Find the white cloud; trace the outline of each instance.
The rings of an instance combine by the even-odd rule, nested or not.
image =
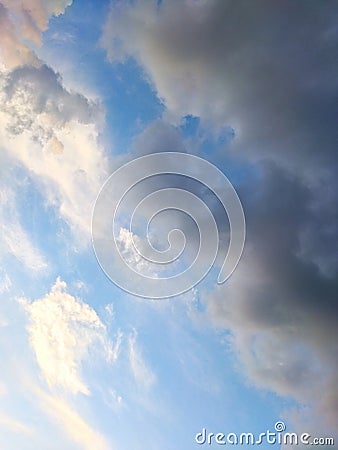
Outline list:
[[[10,325],[1,331],[0,347],[2,358],[7,363],[3,365],[0,383],[0,427],[2,435],[2,442],[6,442],[6,448],[43,449],[55,449],[112,450],[109,440],[100,429],[97,415],[102,413],[102,405],[97,409],[97,392],[93,389],[93,396],[82,397],[71,395],[81,389],[88,392],[88,388],[81,377],[81,364],[87,356],[96,362],[100,359],[109,364],[113,359],[113,346],[106,335],[104,326],[92,308],[65,292],[66,284],[58,279],[50,293],[44,297],[30,303],[25,299],[15,303],[9,295],[3,299],[0,306],[5,312]],[[29,324],[28,333],[24,328]],[[43,364],[51,364],[49,369]]]
[[[98,143],[98,137],[102,114],[98,105],[80,94],[69,92],[63,87],[60,77],[45,65],[39,68],[23,67],[2,75],[0,98],[1,105],[0,122],[1,126],[0,137],[0,146],[7,151],[9,158],[6,162],[10,166],[19,161],[43,192],[49,204],[57,208],[61,216],[69,225],[78,246],[89,244],[89,239],[92,208],[97,194],[106,175],[106,161],[102,149]]]
[[[140,349],[137,343],[137,334],[134,329],[134,333],[130,336],[128,341],[129,345],[129,360],[132,372],[137,382],[141,384],[143,387],[148,388],[153,385],[156,380],[156,376],[148,366],[145,361],[143,357]]]
[[[34,429],[12,418],[0,413],[0,427],[15,433],[22,433],[27,435],[31,437],[35,433]]]
[[[48,267],[45,258],[37,247],[32,242],[30,237],[21,224],[15,206],[15,196],[13,191],[8,188],[2,187],[0,194],[0,220],[2,223],[2,231],[0,241],[0,245],[3,255],[7,253],[14,255],[20,262],[24,264],[27,268],[36,272],[40,272],[44,270]],[[7,275],[1,284],[0,291],[7,289],[10,287],[8,276]]]
[[[60,76],[38,59],[32,48],[41,43],[41,33],[47,29],[49,17],[62,14],[67,6],[71,4],[71,0],[46,1],[38,0],[23,0],[19,1],[1,0],[0,5],[1,40],[0,63],[0,146],[11,157],[4,162],[10,169],[18,160],[42,190],[48,202],[56,208],[72,230],[76,247],[85,246],[89,241],[91,213],[93,203],[105,177],[105,160],[102,149],[98,143],[98,137],[103,115],[97,103],[78,93],[67,91],[64,87]],[[23,237],[17,229],[16,236],[9,236],[10,241]]]
[[[55,16],[62,14],[67,6],[71,4],[73,0],[59,0],[55,1],[51,0],[1,0],[0,5],[0,39],[2,44],[0,50],[0,65],[10,69],[23,64],[33,64],[38,66],[40,63],[32,48],[34,44],[37,45],[41,44],[41,33],[47,29],[49,18],[54,15]]]
[[[157,272],[155,272],[151,266],[151,263],[147,260],[136,250],[135,245],[139,250],[142,250],[142,239],[137,235],[125,228],[121,226],[118,236],[116,236],[116,242],[120,252],[124,259],[127,264],[134,270],[138,273],[149,275],[147,276],[157,277]]]
[[[11,280],[8,275],[7,273],[2,273],[2,279],[0,279],[0,295],[6,292],[8,292],[12,284]]]
[[[72,441],[81,446],[82,449],[87,450],[111,450],[111,447],[104,436],[92,428],[76,410],[67,402],[63,399],[48,394],[41,390],[36,389],[37,396],[41,409],[57,424],[63,429]]]
[[[125,399],[114,390],[109,388],[108,392],[104,393],[103,396],[103,400],[106,405],[114,412],[120,410],[120,409],[125,407],[124,400]]]
[[[30,343],[43,376],[50,387],[60,386],[74,393],[89,394],[89,389],[80,375],[81,364],[89,355],[91,350],[95,349],[108,361],[116,360],[116,352],[107,336],[105,326],[91,307],[66,292],[66,283],[58,279],[49,293],[42,298],[29,303],[27,299],[20,300],[29,316],[30,323],[28,328],[30,339]]]

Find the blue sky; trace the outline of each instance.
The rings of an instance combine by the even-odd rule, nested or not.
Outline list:
[[[252,3],[211,0],[108,2],[54,0],[12,2],[0,0],[1,35],[0,70],[0,215],[2,226],[0,245],[0,346],[2,366],[0,378],[0,447],[6,450],[52,449],[117,450],[183,450],[220,445],[197,445],[194,436],[204,428],[213,433],[259,433],[274,429],[275,422],[284,421],[287,431],[308,432],[313,437],[335,437],[337,418],[337,276],[336,147],[335,107],[332,100],[337,84],[332,50],[338,44],[334,20],[338,12],[328,3],[289,2],[272,4],[264,0]],[[203,158],[220,168],[237,190],[245,213],[247,237],[242,258],[230,279],[224,285],[216,285],[220,258],[203,282],[175,298],[160,300],[138,298],[121,290],[105,275],[96,258],[91,240],[92,210],[103,183],[114,170],[133,158],[163,151],[182,152]],[[227,243],[229,231],[219,204],[192,182],[173,177],[162,182],[193,191],[209,206],[222,231],[221,244]],[[140,262],[131,250],[131,234],[122,229],[120,244],[136,268]],[[194,233],[180,216],[173,216],[173,224],[182,223],[194,247]],[[261,448],[287,449],[293,446],[264,444]],[[160,235],[166,220],[155,230]]]

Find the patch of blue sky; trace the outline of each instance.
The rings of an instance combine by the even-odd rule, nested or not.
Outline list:
[[[233,357],[227,354],[225,346],[220,344],[218,335],[207,327],[193,325],[190,318],[186,315],[182,303],[162,303],[163,308],[156,308],[152,302],[124,297],[124,302],[127,307],[130,327],[134,326],[138,329],[137,342],[141,349],[146,363],[155,374],[156,382],[147,390],[144,386],[135,384],[124,360],[110,369],[100,371],[99,384],[102,396],[99,401],[96,395],[90,401],[93,408],[92,413],[98,415],[101,427],[119,443],[119,449],[138,448],[156,448],[156,444],[162,443],[161,448],[168,449],[174,447],[179,450],[194,447],[194,435],[205,426],[209,431],[262,433],[268,427],[273,428],[274,420],[278,418],[278,410],[274,396],[252,390],[237,372],[233,371]],[[109,400],[109,388],[122,398],[122,402],[110,408],[102,405],[102,399]],[[120,324],[122,309],[116,306],[116,320]]]
[[[206,324],[195,323],[187,313],[187,304],[183,297],[170,300],[152,301],[134,298],[120,291],[91,264],[86,263],[83,267],[79,264],[81,276],[93,286],[85,295],[85,299],[104,317],[103,305],[113,303],[114,315],[111,328],[112,337],[119,327],[126,336],[137,329],[137,343],[142,350],[142,355],[147,365],[154,374],[156,381],[148,391],[134,383],[126,359],[126,347],[122,353],[124,359],[111,367],[101,371],[98,386],[102,393],[100,401],[94,396],[92,405],[97,412],[101,424],[119,443],[119,448],[123,449],[137,446],[141,436],[145,448],[152,448],[152,444],[163,440],[163,448],[174,446],[178,450],[192,447],[194,435],[203,427],[207,427],[210,431],[243,432],[261,433],[268,426],[272,429],[274,421],[278,419],[281,409],[280,401],[277,397],[250,387],[237,370],[232,369],[236,363],[235,358],[221,341],[225,338]],[[122,397],[123,401],[121,405],[116,405],[118,413],[104,408],[101,402],[110,395],[109,390],[116,391],[116,395]]]
[[[135,136],[151,122],[162,114],[164,107],[146,78],[142,69],[133,58],[128,58],[125,62],[113,64],[107,61],[105,52],[100,46],[101,28],[109,9],[109,2],[96,2],[92,1],[75,2],[62,16],[51,18],[48,30],[43,35],[43,46],[36,51],[47,63],[61,72],[64,79],[73,89],[88,90],[99,97],[105,110],[106,120],[106,125],[101,137],[107,148],[108,153],[113,152],[117,154],[126,152]]]
[[[134,328],[138,330],[138,343],[144,351],[145,360],[156,376],[156,382],[142,401],[139,397],[141,388],[134,384],[126,363],[120,363],[115,366],[97,368],[84,367],[87,379],[97,395],[100,387],[101,396],[96,395],[88,401],[101,427],[119,443],[119,449],[129,448],[138,444],[141,439],[145,448],[156,448],[156,444],[162,441],[162,448],[170,448],[173,444],[177,450],[188,448],[193,445],[194,435],[204,427],[211,431],[243,432],[248,431],[260,433],[271,421],[272,410],[276,411],[276,421],[278,414],[275,398],[249,388],[238,373],[231,368],[234,362],[219,340],[214,330],[194,325],[185,310],[186,304],[179,299],[165,301],[160,309],[150,301],[133,298],[123,293],[108,280],[98,266],[91,251],[83,255],[70,252],[67,259],[65,252],[58,257],[58,246],[52,239],[48,254],[61,260],[57,263],[58,273],[69,285],[69,292],[82,298],[97,310],[104,321],[104,306],[113,302],[115,314],[110,335],[115,336],[118,328],[128,335]],[[23,214],[25,225],[35,229],[34,233],[46,237],[53,229],[53,224],[48,222],[47,216],[29,226],[29,221],[34,221],[34,212],[31,216]],[[44,204],[35,186],[31,185],[19,201],[29,209],[32,201],[38,209]],[[123,405],[117,405],[118,413],[105,406],[104,402],[114,389],[123,399]],[[49,281],[32,290],[26,290],[26,295],[31,298],[43,296],[48,290]],[[78,292],[75,284],[76,280],[86,280],[89,289]],[[95,390],[95,379],[98,375],[99,381]],[[254,414],[256,410],[260,411],[259,415]],[[43,245],[45,251],[49,246]],[[131,435],[130,428],[134,430]]]
[[[231,126],[227,125],[222,126],[221,128],[215,131],[210,129],[207,124],[202,123],[200,117],[189,114],[181,118],[181,122],[178,127],[180,130],[184,138],[193,138],[201,140],[202,148],[199,150],[211,151],[206,148],[205,150],[203,146],[210,147],[211,144],[217,150],[217,147],[222,146],[231,142],[236,136],[235,131]]]
[[[179,129],[180,129],[184,137],[195,137],[198,133],[198,132],[200,125],[200,117],[191,115],[185,115],[181,120],[181,124],[179,125]]]
[[[202,122],[199,116],[187,115],[182,118],[180,123],[177,128],[181,134],[186,148],[189,153],[194,153],[212,163],[222,171],[229,179],[236,189],[240,186],[246,185],[249,180],[253,180],[257,175],[257,169],[254,164],[249,161],[243,161],[243,159],[238,158],[233,149],[232,144],[236,138],[236,130],[229,125],[225,125],[217,130],[211,129],[208,124]]]
[[[85,252],[75,254],[71,252],[67,255],[63,265],[60,265],[61,269],[61,276],[71,287],[73,284],[74,295],[78,295],[88,303],[103,316],[105,316],[105,307],[113,302],[115,307],[121,302],[123,306],[124,298],[124,292],[111,281],[105,274],[97,262],[94,252],[92,248],[88,248]],[[122,327],[126,326],[123,322],[124,315],[122,314],[119,319]],[[76,286],[80,280],[83,284],[80,283],[80,290]],[[126,315],[126,320],[129,318]]]

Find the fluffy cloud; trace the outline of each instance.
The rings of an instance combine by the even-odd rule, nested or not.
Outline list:
[[[130,4],[118,4],[113,6],[101,41],[111,61],[120,61],[132,54],[142,65],[171,114],[178,118],[187,114],[199,115],[214,128],[227,124],[235,128],[236,136],[234,143],[236,150],[252,157],[272,155],[277,159],[287,158],[292,164],[301,162],[305,166],[314,161],[327,163],[334,156],[337,137],[333,100],[337,87],[337,65],[333,56],[337,35],[336,26],[337,12],[331,3],[286,2],[274,4],[266,0],[248,4],[244,1],[233,2],[227,1],[164,1],[158,6],[154,3],[141,0]]]
[[[46,381],[49,386],[60,386],[74,393],[89,394],[89,390],[85,383],[82,379],[80,373],[81,364],[93,348],[100,351],[104,358],[112,362],[116,357],[114,350],[107,336],[105,325],[101,321],[94,310],[88,305],[75,298],[66,292],[66,283],[58,279],[47,295],[30,303],[25,299],[20,300],[28,314],[30,321],[28,329],[30,337],[30,343],[41,371]]]
[[[100,428],[97,417],[102,411],[102,404],[96,410],[97,394],[95,381],[87,379],[92,395],[87,396],[89,389],[82,372],[88,373],[88,366],[83,367],[83,363],[90,361],[100,362],[100,369],[110,369],[112,362],[116,359],[119,345],[122,338],[120,332],[114,345],[108,338],[108,331],[94,310],[87,304],[67,293],[66,283],[58,279],[47,295],[31,302],[24,298],[19,302],[14,300],[14,289],[2,295],[0,309],[6,315],[7,327],[0,328],[1,354],[4,362],[0,384],[0,427],[3,441],[8,443],[8,448],[26,448],[30,450],[35,448],[56,449],[61,447],[65,449],[89,449],[110,450],[114,448]],[[86,396],[72,395],[81,392]]]
[[[294,397],[300,404],[311,405],[316,422],[321,415],[323,425],[332,429],[338,415],[336,390],[338,369],[337,364],[337,284],[338,262],[336,252],[338,238],[336,205],[337,134],[335,97],[337,89],[337,62],[333,55],[337,47],[337,12],[332,4],[301,1],[273,2],[262,0],[253,3],[242,1],[164,1],[159,4],[141,0],[128,4],[113,4],[101,41],[111,61],[123,61],[131,55],[142,65],[148,78],[167,107],[167,120],[177,124],[182,116],[190,114],[200,117],[202,124],[217,133],[225,125],[234,129],[236,139],[222,148],[225,154],[217,153],[215,163],[227,173],[229,164],[237,164],[238,188],[247,218],[247,244],[242,262],[228,283],[205,295],[208,313],[215,323],[232,331],[233,346],[248,378],[261,387],[266,387],[282,395]],[[159,149],[165,148],[166,133],[155,123],[149,133],[160,142],[159,133],[164,137]],[[241,164],[246,167],[245,177],[238,168]]]
[[[119,250],[124,260],[128,265],[131,269],[148,277],[157,278],[159,274],[163,269],[161,266],[153,264],[144,258],[141,254],[145,254],[144,250],[143,252],[145,240],[141,238],[137,235],[125,228],[121,227],[119,233],[116,237],[116,242]]]
[[[71,0],[21,0],[16,1],[2,0],[0,4],[1,39],[0,68],[0,145],[3,162],[8,170],[19,162],[43,193],[48,203],[54,206],[73,231],[78,246],[89,242],[91,212],[94,200],[105,176],[105,160],[102,149],[98,143],[98,137],[103,121],[103,113],[97,102],[78,93],[69,91],[64,87],[61,77],[36,57],[33,47],[40,44],[42,32],[47,29],[49,18],[63,13],[66,7],[71,4]]]
[[[1,125],[0,146],[7,152],[8,158],[6,162],[8,166],[12,166],[14,161],[21,162],[36,183],[42,188],[48,203],[56,207],[65,221],[69,224],[78,240],[88,242],[92,206],[105,175],[105,160],[102,149],[98,143],[98,136],[102,115],[97,104],[78,93],[69,92],[65,89],[59,76],[49,67],[42,65],[38,68],[29,66],[21,67],[2,75],[0,99],[1,106],[0,121]]]
[[[24,64],[32,64],[39,67],[40,63],[32,48],[34,44],[38,46],[41,42],[41,33],[47,29],[49,18],[54,15],[56,16],[62,14],[67,6],[71,4],[73,0],[62,0],[58,1],[48,0],[1,0],[0,5],[0,37],[2,44],[0,50],[0,66],[7,69],[11,69]]]

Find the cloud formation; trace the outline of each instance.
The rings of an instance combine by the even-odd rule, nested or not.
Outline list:
[[[111,447],[105,437],[86,422],[82,416],[65,400],[48,394],[43,391],[38,390],[36,391],[38,400],[43,411],[50,416],[55,423],[60,426],[72,443],[72,445],[79,445],[81,449],[87,450],[91,450],[94,448],[98,450],[111,450]]]
[[[28,327],[30,342],[43,376],[49,386],[60,386],[73,393],[89,394],[89,389],[80,375],[81,365],[93,349],[99,350],[104,358],[108,361],[114,360],[114,353],[112,345],[108,338],[105,326],[91,307],[66,292],[67,284],[58,278],[48,294],[44,297],[29,303],[27,299],[21,298],[21,303],[28,314],[30,323]]]
[[[141,384],[145,389],[149,388],[155,382],[156,378],[154,374],[148,366],[144,360],[139,347],[137,344],[137,334],[135,329],[133,333],[129,338],[128,342],[129,346],[129,359],[131,370],[136,381]]]
[[[311,209],[312,192],[296,178],[286,174],[275,166],[266,166],[261,181],[256,187],[255,198],[250,200],[249,192],[244,195],[247,199],[246,212],[248,231],[245,253],[239,266],[229,283],[206,295],[205,302],[212,321],[232,331],[231,341],[248,378],[260,387],[271,389],[282,396],[293,397],[301,404],[311,405],[312,411],[316,413],[316,426],[333,428],[338,417],[336,385],[338,381],[337,348],[338,337],[336,320],[338,312],[337,297],[338,284],[337,278],[328,276],[313,262],[300,256],[301,237],[305,224],[317,222],[316,212]]]
[[[5,429],[9,430],[14,433],[20,433],[25,435],[29,438],[31,438],[34,433],[36,431],[26,425],[14,419],[0,413],[0,427],[7,428]]]
[[[222,152],[209,156],[226,172],[234,161],[251,168],[243,176],[237,169],[237,186],[247,217],[247,245],[242,261],[229,282],[204,296],[208,314],[213,322],[232,331],[233,347],[249,381],[282,395],[293,397],[301,404],[310,405],[312,409],[312,420],[332,430],[338,418],[336,388],[338,377],[337,356],[337,285],[338,261],[336,253],[338,238],[336,205],[337,135],[336,119],[337,61],[334,55],[337,49],[337,11],[333,4],[302,1],[271,2],[262,0],[249,4],[245,1],[165,1],[158,4],[141,0],[128,4],[113,5],[101,41],[112,63],[134,57],[144,69],[147,77],[166,106],[166,120],[176,125],[188,114],[199,117],[202,124],[216,134],[226,125],[234,130],[234,139],[222,147]],[[162,127],[155,124],[148,131],[164,148],[168,133],[161,132]]]
[[[237,151],[257,159],[263,155],[283,159],[292,157],[291,164],[302,162],[305,166],[315,160],[327,163],[333,156],[337,135],[334,118],[335,104],[333,100],[337,85],[337,63],[333,57],[337,36],[336,26],[337,12],[333,4],[301,1],[296,4],[292,1],[273,3],[263,0],[248,5],[246,1],[179,1],[163,2],[158,6],[151,2],[140,0],[131,4],[118,4],[113,6],[101,41],[111,61],[121,61],[133,55],[145,69],[159,95],[164,101],[170,114],[177,118],[190,114],[200,117],[214,128],[227,124],[232,126],[236,133],[235,147]]]
[[[112,450],[112,446],[98,424],[97,413],[91,399],[95,394],[95,384],[88,376],[88,366],[83,367],[84,363],[93,362],[104,362],[100,367],[110,367],[116,356],[118,341],[115,345],[109,340],[108,332],[96,313],[89,305],[67,293],[67,285],[58,279],[47,295],[33,301],[22,298],[19,302],[14,299],[15,286],[1,295],[1,311],[0,316],[5,315],[7,323],[0,328],[1,340],[1,354],[4,361],[0,385],[0,425],[3,442],[8,442],[8,448],[23,448],[31,450],[38,448],[55,449],[61,446],[65,449],[89,449]]]
[[[36,183],[42,188],[48,203],[56,207],[64,220],[68,223],[79,241],[88,239],[90,231],[90,219],[92,206],[105,174],[105,160],[102,149],[98,143],[98,135],[102,115],[97,104],[78,93],[69,92],[62,84],[61,78],[50,68],[42,64],[39,68],[28,66],[20,67],[6,74],[2,74],[0,98],[1,107],[0,120],[1,126],[0,145],[9,155],[8,165],[13,165],[13,158],[25,167]]]
[[[21,225],[17,210],[14,206],[15,202],[15,194],[11,189],[3,187],[0,193],[0,220],[2,224],[2,230],[0,242],[0,246],[2,250],[2,261],[9,254],[13,256],[28,269],[36,273],[40,273],[44,270],[46,270],[48,266],[45,258],[38,248],[33,244],[30,237],[26,231]],[[6,273],[3,280],[0,284],[0,293],[7,291],[10,286],[10,281]]]
[[[37,57],[32,47],[41,44],[41,33],[47,29],[49,18],[54,15],[55,16],[62,14],[67,6],[71,5],[72,0],[60,0],[56,1],[50,0],[1,0],[0,5],[0,37],[2,44],[0,50],[0,67],[8,69],[13,69],[18,66],[27,64],[37,66],[41,63]]]
[[[42,33],[47,29],[49,18],[62,14],[72,2],[68,0],[51,1],[31,0],[12,1],[2,0],[0,4],[1,39],[2,43],[0,57],[0,145],[3,163],[7,170],[19,164],[44,196],[47,204],[53,206],[70,228],[77,248],[84,247],[89,244],[91,212],[96,195],[106,175],[106,161],[102,147],[98,142],[98,137],[104,121],[103,112],[97,100],[90,99],[78,92],[69,91],[64,85],[60,75],[37,58],[33,48],[41,44]],[[18,186],[10,185],[13,192],[19,190]]]

